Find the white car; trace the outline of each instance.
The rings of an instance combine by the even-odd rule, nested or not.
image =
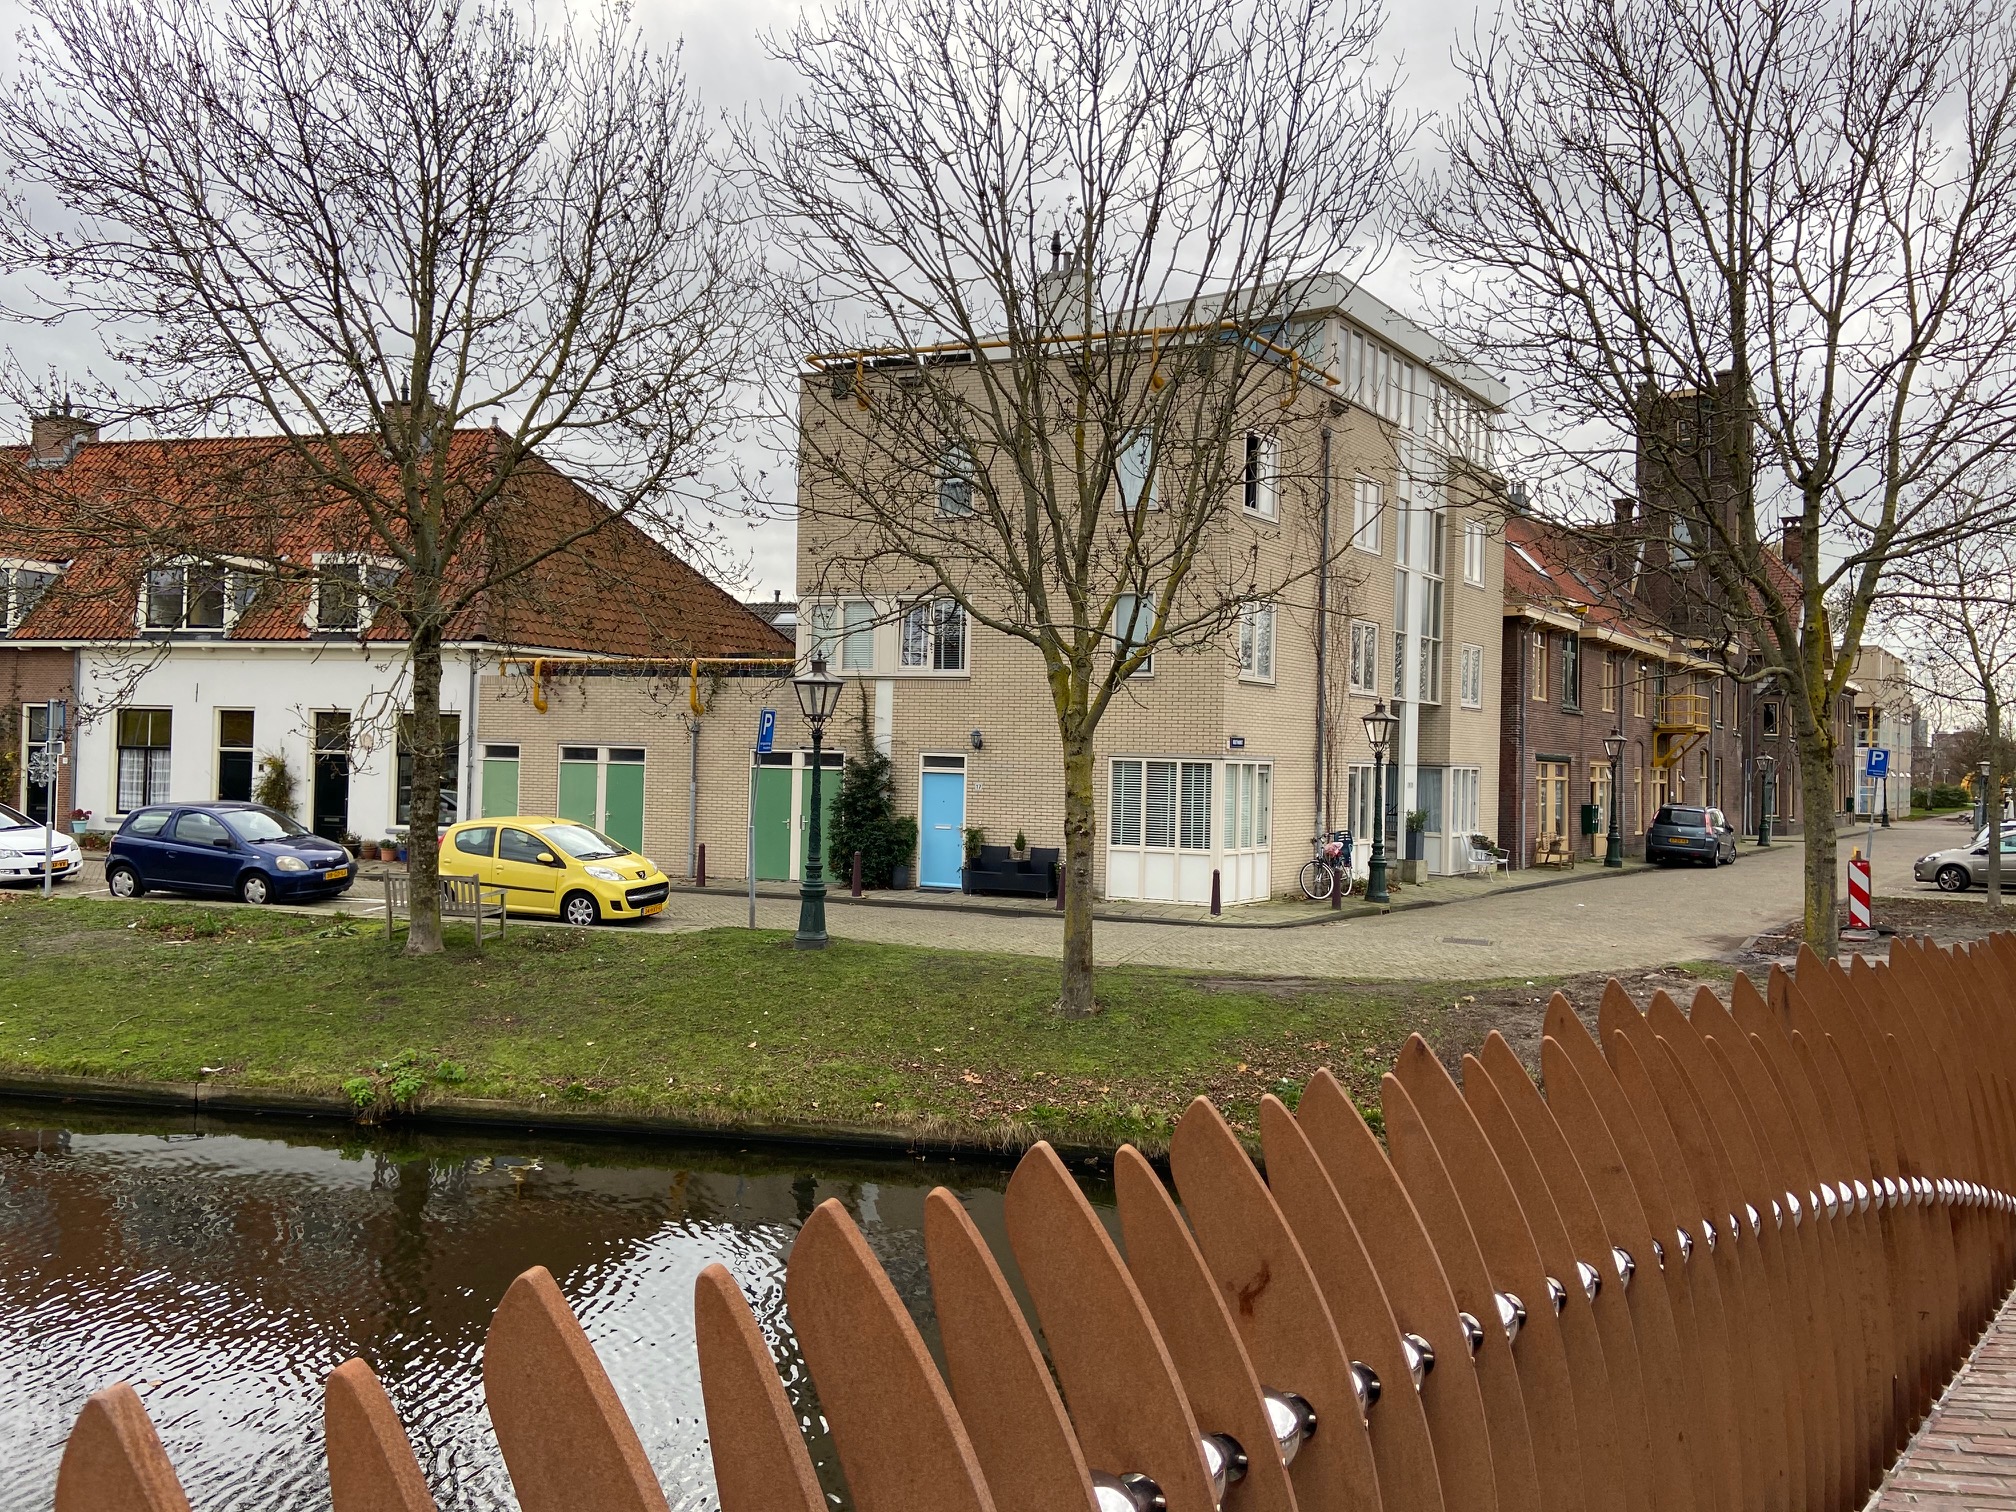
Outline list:
[[[44,875],[46,833],[50,839],[49,869],[55,881],[65,881],[82,873],[82,850],[71,837],[59,830],[45,831],[44,826],[8,805],[0,804],[0,883],[36,882]]]

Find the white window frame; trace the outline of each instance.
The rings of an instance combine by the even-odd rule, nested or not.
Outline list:
[[[37,605],[64,572],[66,564],[21,558],[0,557],[0,631],[12,631],[34,607],[22,608],[18,602],[19,576],[24,573],[49,574],[50,581],[42,585],[36,596]]]
[[[304,623],[311,630],[361,635],[368,632],[381,606],[373,598],[368,586],[374,571],[380,575],[378,581],[384,585],[401,573],[401,564],[393,558],[365,553],[317,553],[311,558],[315,576],[310,584],[310,596]],[[356,566],[358,573],[356,624],[323,626],[321,612],[325,568]]]
[[[1460,649],[1460,685],[1459,695],[1462,708],[1482,708],[1483,666],[1484,658],[1482,645],[1463,643]]]
[[[1377,697],[1379,692],[1378,667],[1378,653],[1381,637],[1381,627],[1374,621],[1353,619],[1350,623],[1349,660],[1347,682],[1349,694],[1367,697]]]
[[[877,615],[875,602],[865,598],[841,599],[838,626],[839,667],[830,669],[842,674],[873,675],[876,669],[876,643]]]
[[[1142,614],[1147,613],[1151,632],[1158,595],[1124,593],[1117,596],[1112,622],[1111,637],[1115,644],[1115,656],[1124,655],[1131,646],[1141,643],[1127,638],[1139,628]],[[1152,678],[1154,674],[1155,654],[1152,650],[1128,680]]]
[[[935,505],[937,518],[946,520],[971,518],[974,512],[973,497],[977,487],[977,464],[963,445],[954,441],[947,446],[941,458]],[[963,487],[963,501],[960,496]]]
[[[182,556],[164,559],[147,566],[141,573],[135,623],[139,632],[159,634],[186,631],[216,634],[226,633],[233,628],[258,592],[252,565],[229,558],[213,559]],[[220,575],[221,613],[219,625],[192,625],[189,621],[191,598],[187,577],[192,568],[214,571]],[[174,623],[154,624],[151,619],[154,575],[169,572],[181,574],[180,611]]]
[[[1384,489],[1376,480],[1361,474],[1356,477],[1354,485],[1354,521],[1351,547],[1378,556],[1382,551],[1381,533],[1384,508]]]
[[[1473,518],[1464,520],[1464,581],[1468,586],[1483,587],[1486,580],[1485,571],[1487,530],[1484,520]]]
[[[881,664],[880,628],[885,612],[883,605],[866,596],[856,595],[846,597],[823,599],[800,605],[807,658],[823,657],[831,674],[866,678],[877,675]],[[867,646],[867,665],[849,665],[847,659],[851,646]],[[850,615],[856,621],[850,627]]]
[[[1238,629],[1238,656],[1241,681],[1272,685],[1275,679],[1274,665],[1276,616],[1275,607],[1270,603],[1250,602],[1241,606]]]
[[[947,597],[918,600],[907,606],[898,627],[898,656],[900,672],[909,676],[965,676],[970,674],[971,640],[971,619],[957,600]],[[950,637],[946,636],[946,624],[952,618],[958,622],[957,664],[945,664]]]
[[[1278,519],[1280,490],[1280,441],[1278,436],[1268,432],[1253,430],[1245,432],[1242,482],[1242,506],[1247,515],[1270,520]]]
[[[1125,436],[1114,452],[1114,473],[1118,508],[1123,512],[1132,512],[1138,508],[1154,511],[1160,508],[1156,493],[1155,464],[1158,460],[1153,433],[1146,431],[1136,431]]]
[[[172,803],[174,721],[172,708],[153,705],[126,705],[112,710],[112,732],[114,752],[113,802],[116,813],[125,814],[140,808]],[[120,720],[126,713],[163,714],[169,718],[168,744],[128,747],[121,739]],[[128,805],[123,803],[125,754],[128,750],[163,753],[157,774],[152,755],[143,756],[141,764],[143,790],[139,803]],[[153,791],[157,779],[160,786],[160,792]]]

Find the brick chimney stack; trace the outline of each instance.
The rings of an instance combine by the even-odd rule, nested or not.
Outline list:
[[[1613,498],[1614,523],[1620,527],[1628,526],[1633,522],[1636,502],[1635,497],[1620,495]]]
[[[1790,515],[1781,517],[1781,531],[1780,554],[1786,565],[1797,570],[1803,558],[1804,528],[1803,516]]]
[[[59,467],[67,463],[81,446],[95,442],[99,433],[98,425],[87,418],[73,414],[70,402],[66,399],[60,411],[52,407],[48,413],[31,416],[30,465],[40,467]]]

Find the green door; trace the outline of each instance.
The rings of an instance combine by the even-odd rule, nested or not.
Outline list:
[[[558,817],[598,828],[599,755],[599,748],[562,747],[560,755],[557,804]]]
[[[645,782],[644,752],[640,749],[617,748],[611,750],[604,776],[604,809],[601,831],[633,851],[641,851],[643,839]]]
[[[793,771],[787,755],[781,765],[760,765],[753,770],[753,830],[755,875],[758,880],[782,881],[791,879]]]
[[[838,753],[824,752],[820,778],[821,840],[822,858],[827,882],[833,881],[831,841],[838,789],[844,761]],[[800,855],[809,855],[809,824],[812,776],[809,753],[804,756],[805,765],[800,775]]]
[[[481,817],[503,817],[517,814],[519,799],[519,761],[518,748],[514,746],[486,746],[482,768]]]

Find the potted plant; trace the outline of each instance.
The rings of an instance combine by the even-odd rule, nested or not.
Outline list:
[[[341,837],[340,843],[350,852],[353,857],[361,857],[362,851],[362,841],[355,833],[347,832]]]
[[[1019,862],[1028,860],[1029,848],[1025,833],[1018,829],[1015,836],[1012,849],[1012,858]]]
[[[362,860],[375,861],[379,859],[380,851],[379,843],[375,840],[365,840],[359,850],[358,859]]]
[[[962,870],[962,890],[968,893],[973,891],[971,872],[977,865],[985,839],[985,827],[973,826],[964,829],[963,838],[965,866]]]
[[[1404,859],[1411,861],[1422,861],[1425,857],[1425,829],[1428,817],[1425,810],[1418,809],[1408,812],[1405,819],[1406,835]]]
[[[92,811],[79,807],[72,810],[70,814],[70,832],[76,836],[82,836],[88,831],[89,823],[92,816]]]

